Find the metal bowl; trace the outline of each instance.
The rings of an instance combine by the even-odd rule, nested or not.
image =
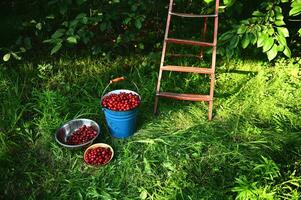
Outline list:
[[[88,119],[75,119],[66,123],[58,129],[56,133],[55,134],[55,138],[58,143],[63,146],[69,148],[80,148],[84,146],[87,146],[93,143],[93,142],[98,136],[100,132],[100,130],[99,126],[95,121]],[[90,126],[97,132],[96,136],[92,139],[91,140],[81,144],[76,145],[72,145],[68,144],[67,143],[68,138],[79,128],[83,126],[83,125]]]

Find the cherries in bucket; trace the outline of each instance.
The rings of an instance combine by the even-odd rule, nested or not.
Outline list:
[[[105,118],[108,129],[111,135],[116,138],[126,138],[134,134],[136,130],[136,123],[137,119],[138,107],[141,103],[141,98],[139,94],[138,95],[139,90],[136,84],[132,81],[129,81],[136,87],[136,91],[125,89],[121,89],[113,90],[107,93],[106,92],[108,88],[112,83],[116,83],[125,80],[124,76],[111,80],[105,88],[102,94],[101,103],[102,108]]]
[[[117,94],[115,93],[109,94],[109,95],[104,97],[102,101],[102,106],[111,110],[118,111],[127,111],[135,108],[139,106],[140,102],[140,100],[139,96],[133,93],[132,93],[121,92]]]

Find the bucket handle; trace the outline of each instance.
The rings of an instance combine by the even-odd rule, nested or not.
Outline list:
[[[102,93],[101,97],[102,99],[104,95],[108,88],[111,84],[121,82],[119,81],[129,80],[127,79],[126,78],[122,76],[123,77],[120,77],[110,80],[108,84],[105,88],[103,92]],[[131,81],[130,81],[135,87],[139,95],[139,89],[135,82]]]

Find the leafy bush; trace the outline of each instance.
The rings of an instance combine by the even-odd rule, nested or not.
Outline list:
[[[4,61],[8,61],[11,57],[20,60],[22,54],[31,49],[47,51],[52,55],[63,49],[87,49],[93,54],[99,54],[110,51],[117,51],[121,53],[125,53],[135,50],[152,50],[160,45],[164,34],[168,3],[164,1],[154,2],[150,0],[141,1],[125,0],[98,1],[94,0],[52,0],[50,1],[36,1],[32,3],[28,1],[14,1],[14,9],[21,9],[28,4],[33,6],[27,7],[17,32],[18,37],[12,46],[0,48]],[[262,48],[262,52],[271,60],[277,56],[283,54],[287,57],[291,56],[292,43],[296,42],[291,39],[294,34],[301,33],[301,29],[295,31],[295,27],[287,24],[289,17],[299,16],[301,12],[301,0],[280,0],[256,1],[244,0],[240,1],[234,0],[223,0],[221,7],[221,12],[220,35],[218,53],[229,58],[247,48],[253,46],[257,48]],[[200,0],[196,1],[182,0],[174,0],[179,12],[208,13],[213,11],[214,0]],[[8,3],[3,2],[1,7],[7,7]],[[190,32],[189,26],[185,31]],[[180,23],[175,26],[181,28]]]
[[[255,46],[258,48],[262,48],[262,52],[266,54],[269,60],[273,60],[279,53],[283,53],[286,57],[291,57],[291,51],[287,39],[290,35],[289,30],[285,23],[283,7],[285,7],[283,3],[287,3],[289,0],[277,0],[275,1],[266,1],[262,2],[256,10],[252,12],[252,16],[249,18],[241,20],[239,23],[234,25],[232,29],[224,33],[220,36],[221,46],[226,46],[226,48],[220,50],[221,54],[226,56],[229,58],[233,56],[234,54],[239,52],[240,48],[245,49],[249,46]],[[291,9],[289,13],[290,16],[295,16],[301,13],[301,0],[292,0],[291,5]],[[235,0],[230,1],[233,3]],[[301,32],[301,29],[298,31]]]

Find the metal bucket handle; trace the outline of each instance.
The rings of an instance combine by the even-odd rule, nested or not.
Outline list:
[[[119,81],[129,80],[127,79],[126,78],[122,76],[123,77],[119,77],[111,80],[110,81],[106,87],[105,88],[101,96],[101,99],[103,99],[104,95],[106,92],[108,88],[111,84],[121,82]],[[139,94],[139,89],[135,82],[131,81],[130,81],[135,87],[138,94]]]

